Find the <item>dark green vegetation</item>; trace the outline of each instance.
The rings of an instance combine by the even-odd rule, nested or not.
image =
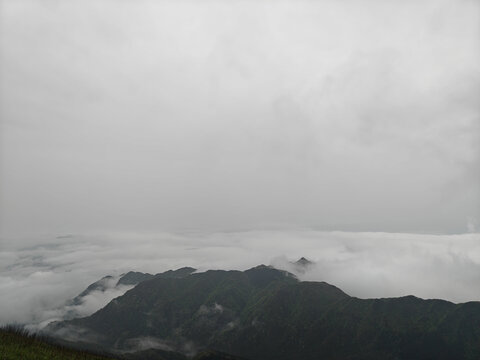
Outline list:
[[[115,355],[102,355],[83,350],[77,350],[56,344],[53,339],[35,335],[17,328],[7,327],[0,330],[0,359],[5,360],[97,360],[189,360],[184,354],[172,352],[152,349],[133,353],[114,356]],[[228,354],[210,350],[206,350],[196,355],[192,360],[244,360]]]
[[[170,270],[165,272],[154,275],[146,273],[136,272],[131,271],[121,276],[116,283],[113,276],[106,276],[99,280],[91,284],[82,292],[74,298],[66,302],[66,306],[76,306],[80,305],[84,302],[86,297],[94,292],[104,292],[113,288],[119,288],[122,286],[134,286],[143,281],[156,277],[174,278],[183,277],[188,275],[195,271],[195,268],[185,267],[174,271]],[[80,315],[75,307],[70,307],[64,316],[64,320],[70,320],[79,317]]]
[[[31,359],[40,360],[65,360],[69,359],[76,360],[106,360],[112,358],[83,351],[69,349],[52,343],[48,340],[44,338],[28,334],[27,332],[12,328],[4,328],[0,330],[0,360],[27,360]]]
[[[99,347],[113,351],[141,351],[144,357],[136,357],[141,353],[126,355],[135,358],[168,359],[164,356],[182,356],[171,351],[191,355],[203,349],[211,349],[254,360],[321,359],[480,359],[480,302],[473,302],[457,305],[443,300],[424,300],[411,296],[396,298],[363,300],[349,296],[336,287],[323,282],[299,282],[292,274],[264,266],[260,266],[246,271],[208,271],[204,273],[186,273],[179,276],[152,276],[89,317],[51,324],[47,329],[51,333],[74,341],[80,339],[93,342]],[[218,359],[219,353],[213,353],[211,359]]]
[[[154,275],[146,273],[136,272],[131,271],[121,276],[116,285],[136,285],[141,282],[148,280],[155,277],[172,278],[181,278],[187,276],[197,270],[191,267],[184,267],[176,270],[169,270],[165,272]]]
[[[196,269],[189,267],[184,267],[174,271],[170,270],[154,275],[146,273],[136,272],[131,271],[121,276],[115,285],[115,287],[123,285],[136,285],[141,282],[155,277],[176,278],[184,277],[193,273]],[[109,275],[89,285],[84,291],[68,302],[68,305],[78,305],[82,303],[84,297],[95,291],[106,291],[109,287],[109,283],[114,279]]]
[[[146,273],[136,272],[131,271],[125,274],[118,280],[117,285],[135,285],[143,281],[150,279],[154,277],[154,275]]]
[[[200,352],[193,357],[188,357],[180,353],[159,350],[157,349],[151,349],[147,350],[136,352],[129,354],[125,354],[121,356],[121,360],[247,360],[247,359],[242,358],[221,352],[212,350],[204,350]]]

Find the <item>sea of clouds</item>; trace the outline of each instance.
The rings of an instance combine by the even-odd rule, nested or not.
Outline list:
[[[403,296],[411,294],[423,298],[441,298],[455,302],[480,301],[480,233],[448,235],[366,232],[327,232],[308,230],[248,231],[205,233],[201,232],[85,235],[53,236],[40,239],[18,239],[14,241],[3,241],[0,254],[0,324],[14,323],[33,324],[33,328],[40,328],[50,321],[64,318],[69,311],[84,317],[101,308],[114,298],[121,295],[131,287],[115,287],[117,276],[131,270],[156,273],[191,265],[201,271],[209,269],[246,269],[262,263],[295,272],[291,262],[303,256],[316,263],[304,273],[296,273],[301,280],[325,281],[340,288],[350,295],[362,298]],[[76,308],[65,304],[88,286],[106,275],[113,275],[110,286],[101,291],[91,292]]]

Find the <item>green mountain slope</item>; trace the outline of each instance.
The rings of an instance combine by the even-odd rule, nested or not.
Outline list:
[[[113,358],[93,354],[88,352],[75,350],[70,349],[52,344],[35,336],[29,336],[22,332],[10,329],[0,329],[0,359],[5,360],[86,360],[105,360]]]
[[[28,334],[26,332],[16,329],[0,329],[0,359],[5,360],[96,360],[188,360],[187,356],[178,353],[153,349],[115,356],[111,355],[100,355],[83,350],[77,350],[64,346],[59,346],[44,338]],[[210,350],[199,352],[192,360],[246,360],[244,359],[216,351]]]
[[[152,278],[154,275],[148,273],[144,273],[131,271],[127,273],[122,275],[118,281],[116,286],[121,285],[135,285],[141,282]]]
[[[364,300],[351,297],[332,285],[321,282],[300,282],[289,273],[264,266],[260,266],[246,271],[208,271],[177,278],[155,277],[144,281],[94,314],[86,318],[51,324],[47,329],[51,333],[73,338],[86,333],[106,349],[118,351],[133,351],[147,339],[159,348],[189,354],[206,349],[212,349],[255,360],[320,359],[480,359],[480,303],[476,302],[456,305],[442,300],[423,300],[410,296],[398,298]]]
[[[120,360],[248,360],[246,359],[235,356],[221,352],[213,350],[205,350],[200,352],[193,357],[188,357],[183,354],[155,349],[146,350],[122,355]]]

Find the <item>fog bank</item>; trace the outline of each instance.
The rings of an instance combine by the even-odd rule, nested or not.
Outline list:
[[[155,273],[190,265],[202,271],[209,269],[236,269],[243,270],[263,263],[290,270],[289,261],[305,256],[316,263],[305,274],[299,274],[300,279],[325,281],[339,287],[350,295],[364,298],[402,296],[411,294],[424,298],[441,298],[456,302],[480,300],[480,288],[475,285],[480,283],[480,234],[441,235],[400,233],[322,232],[307,230],[276,231],[163,233],[80,235],[57,238],[29,239],[16,239],[15,243],[10,241],[0,255],[0,323],[21,322],[40,322],[52,318],[51,310],[63,306],[64,301],[77,295],[91,283],[109,274],[116,275],[132,270]],[[92,312],[104,304],[105,296],[103,300],[90,302],[86,312]],[[121,291],[109,293],[111,297],[121,295]],[[54,312],[53,317],[60,315]]]

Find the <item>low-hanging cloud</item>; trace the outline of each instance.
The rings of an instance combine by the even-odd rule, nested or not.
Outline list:
[[[209,269],[246,269],[262,263],[295,272],[290,262],[304,256],[315,262],[305,273],[296,272],[301,280],[325,281],[339,287],[350,295],[364,298],[402,296],[410,294],[424,298],[441,298],[456,302],[480,300],[480,290],[476,284],[480,283],[480,235],[476,233],[449,235],[395,233],[327,232],[308,230],[284,230],[280,231],[256,231],[204,233],[200,232],[88,235],[59,238],[20,240],[10,242],[7,251],[1,252],[0,285],[0,323],[38,323],[65,316],[65,301],[77,295],[91,283],[109,274],[116,276],[131,270],[156,273],[185,266],[192,266],[202,271]],[[105,292],[93,292],[79,308],[86,315],[102,307],[109,300],[127,290],[113,287]],[[40,241],[45,245],[29,246]]]

